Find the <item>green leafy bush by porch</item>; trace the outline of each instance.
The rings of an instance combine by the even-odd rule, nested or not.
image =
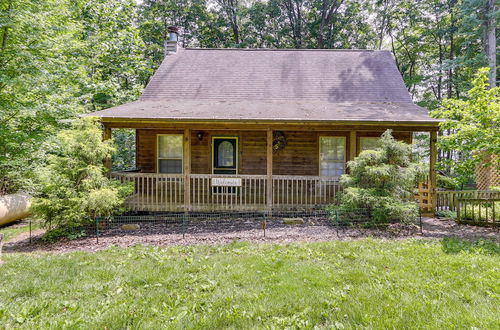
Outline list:
[[[371,222],[378,223],[398,222],[409,223],[413,222],[418,215],[418,206],[414,199],[416,178],[419,171],[419,166],[411,161],[411,146],[403,142],[397,141],[391,136],[391,131],[387,130],[382,136],[380,147],[375,150],[367,150],[362,152],[353,160],[347,164],[351,174],[342,175],[340,182],[344,190],[340,197],[338,209],[345,211],[362,209],[367,210]]]
[[[107,216],[124,211],[123,204],[126,197],[130,193],[132,188],[106,176],[106,169],[103,164],[104,160],[110,157],[115,149],[111,140],[102,141],[102,132],[97,121],[91,118],[85,118],[75,122],[70,129],[61,131],[55,138],[47,150],[51,150],[47,157],[47,163],[39,169],[37,175],[37,191],[33,205],[31,209],[35,217],[42,219],[45,225],[50,225],[54,229],[63,229],[70,232],[76,228],[91,223],[96,216]]]
[[[472,80],[472,87],[467,93],[467,97],[460,99],[445,99],[439,108],[431,112],[432,117],[445,119],[440,126],[441,130],[447,133],[440,136],[437,147],[445,153],[449,153],[456,156],[442,159],[438,165],[442,169],[452,173],[455,177],[456,182],[462,185],[466,184],[470,178],[474,176],[476,167],[484,160],[484,156],[491,155],[500,156],[500,87],[488,88],[488,68],[480,68]],[[500,168],[500,162],[486,162],[484,165]]]

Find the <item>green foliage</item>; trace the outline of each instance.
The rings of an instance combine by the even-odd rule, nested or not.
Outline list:
[[[67,120],[89,111],[102,109],[135,100],[163,59],[163,48],[169,24],[180,27],[180,43],[182,47],[358,48],[391,50],[409,91],[421,105],[436,109],[444,97],[462,98],[476,69],[486,64],[482,42],[486,17],[493,15],[485,12],[485,0],[424,0],[416,2],[411,0],[377,0],[355,1],[325,0],[259,0],[255,1],[203,0],[1,0],[0,5],[0,194],[30,189],[37,164],[43,160],[45,142],[59,130],[67,127]],[[118,170],[131,167],[131,155],[120,151],[116,157]],[[450,151],[439,155],[449,160],[460,158],[461,153]],[[127,139],[130,135],[124,134],[120,138]]]
[[[476,167],[481,161],[484,155],[495,155],[500,156],[500,87],[488,89],[488,68],[483,68],[476,74],[472,83],[473,87],[469,90],[467,99],[446,99],[440,108],[432,112],[433,117],[446,119],[441,125],[441,129],[451,133],[440,137],[437,145],[444,151],[458,151],[462,157],[458,159],[445,159],[440,162],[440,167],[453,167],[459,182],[464,183],[473,175]],[[500,167],[500,163],[489,165]]]
[[[111,141],[102,141],[102,133],[97,122],[91,118],[86,118],[75,122],[71,128],[58,133],[51,145],[51,152],[46,155],[47,163],[37,171],[37,190],[32,208],[34,216],[44,221],[45,225],[49,225],[54,228],[68,228],[70,232],[77,227],[91,223],[96,216],[109,216],[115,213],[123,211],[122,207],[125,197],[131,193],[131,186],[122,184],[106,177],[106,170],[102,164],[105,159],[111,157],[114,147]]]
[[[136,99],[152,71],[144,57],[144,43],[140,36],[136,22],[138,9],[134,0],[92,0],[88,1],[50,0],[0,0],[0,194],[24,190],[30,191],[36,167],[43,159],[47,140],[61,129],[67,128],[67,120],[85,112],[105,108]]]
[[[456,212],[448,210],[440,210],[435,213],[435,215],[439,217],[452,219],[456,219],[457,215]]]
[[[84,252],[57,254],[4,254],[4,264],[0,265],[2,280],[0,287],[0,324],[7,329],[16,328],[117,328],[262,329],[311,329],[317,326],[328,329],[342,328],[349,329],[443,329],[458,328],[495,329],[498,325],[498,296],[500,245],[486,240],[472,241],[456,239],[432,240],[364,240],[287,244],[253,244],[241,242],[225,245],[176,246],[168,248],[149,247],[113,248],[94,253]]]
[[[136,146],[136,141],[135,130],[131,129],[113,129],[112,133],[112,137],[117,149],[113,155],[112,162],[112,170],[117,171],[130,170],[135,168]]]
[[[383,223],[398,221],[409,223],[413,222],[418,215],[418,207],[414,200],[416,178],[418,173],[418,165],[411,162],[411,146],[397,140],[392,137],[390,129],[381,136],[381,147],[375,150],[362,151],[359,156],[347,164],[351,174],[341,175],[341,185],[345,188],[340,197],[340,208],[344,210],[359,209],[366,209],[370,212],[372,219],[375,223]]]
[[[442,188],[446,190],[457,190],[461,187],[457,179],[455,178],[450,177],[438,174],[437,177],[437,184],[438,188]]]
[[[16,0],[0,1],[0,194],[12,192],[25,188],[30,182],[32,172],[39,157],[38,151],[46,138],[52,134],[58,125],[58,120],[70,116],[81,110],[75,101],[72,81],[77,80],[81,72],[68,68],[75,64],[72,54],[78,47],[75,23],[68,14],[69,1],[46,0],[42,1]]]

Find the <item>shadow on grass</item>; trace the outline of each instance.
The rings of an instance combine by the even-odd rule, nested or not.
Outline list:
[[[443,238],[441,241],[442,247],[444,252],[450,254],[455,254],[459,253],[463,251],[465,252],[492,255],[500,255],[500,244],[490,240],[485,239],[473,240],[469,240],[451,237],[452,238]]]

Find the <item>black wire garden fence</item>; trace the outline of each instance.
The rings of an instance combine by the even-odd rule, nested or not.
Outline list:
[[[265,237],[269,231],[280,230],[293,227],[297,229],[314,227],[319,230],[333,230],[339,238],[345,233],[355,231],[361,234],[370,230],[375,230],[383,231],[394,223],[375,223],[368,209],[352,209],[348,210],[332,209],[315,209],[311,210],[282,210],[270,212],[266,211],[228,212],[180,212],[158,213],[137,213],[106,217],[96,217],[92,224],[70,228],[59,228],[64,232],[69,233],[68,238],[93,237],[98,241],[103,237],[130,235],[146,236],[151,235],[164,235],[173,234],[185,236],[191,234],[208,234],[221,235],[246,231],[257,237]],[[417,217],[414,222],[407,227],[414,229],[418,226],[422,230],[421,217]]]

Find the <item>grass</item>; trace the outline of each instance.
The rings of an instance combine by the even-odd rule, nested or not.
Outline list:
[[[20,234],[29,231],[29,223],[25,221],[24,222],[11,224],[11,225],[0,227],[0,233],[3,233],[5,242],[6,242],[14,238]],[[40,228],[40,224],[36,222],[32,222],[32,230],[35,230]]]
[[[20,254],[4,255],[4,264],[0,265],[0,323],[2,328],[102,328],[112,329],[135,328],[309,328],[450,328],[470,328],[489,329],[498,328],[500,311],[500,245],[487,241],[468,242],[456,239],[390,241],[366,239],[358,241],[272,245],[237,242],[222,246],[196,246],[161,248],[150,247],[114,248],[95,253],[78,252],[61,255],[43,254]]]

